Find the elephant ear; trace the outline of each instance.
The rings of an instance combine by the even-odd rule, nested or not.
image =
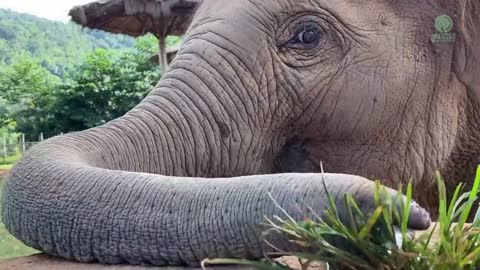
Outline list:
[[[457,28],[458,34],[455,49],[453,67],[458,79],[465,85],[477,100],[480,104],[480,0],[456,0],[459,6],[459,18]]]

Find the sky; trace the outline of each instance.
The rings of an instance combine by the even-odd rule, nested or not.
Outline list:
[[[69,20],[68,12],[73,6],[78,5],[89,3],[95,0],[0,0],[0,8],[10,9],[19,12],[32,14],[36,16],[53,20],[65,22]]]

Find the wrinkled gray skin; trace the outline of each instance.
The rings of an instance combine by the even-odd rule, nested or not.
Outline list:
[[[352,193],[365,211],[371,210],[373,185],[368,179],[383,179],[385,184],[393,187],[412,179],[419,203],[435,209],[435,192],[434,171],[440,169],[448,179],[469,180],[480,157],[479,108],[479,4],[477,0],[398,1],[376,0],[337,1],[317,0],[206,0],[196,14],[184,44],[169,71],[145,100],[126,115],[98,128],[51,139],[37,146],[14,168],[4,193],[3,214],[5,225],[20,240],[47,253],[81,261],[98,261],[105,263],[195,264],[207,257],[259,258],[270,249],[263,244],[260,225],[266,216],[283,215],[268,193],[295,219],[305,218],[301,210],[306,204],[321,213],[327,201],[320,174],[299,174],[303,172],[319,173],[321,161],[328,173],[325,177],[326,186],[336,199],[341,211],[343,194]],[[435,17],[445,13],[454,17],[456,42],[431,43]],[[312,25],[321,31],[317,42],[309,47],[295,39],[302,29],[311,29]],[[410,227],[423,229],[429,225],[429,219],[423,209],[413,206]],[[281,248],[294,250],[285,239],[273,238],[272,243]]]

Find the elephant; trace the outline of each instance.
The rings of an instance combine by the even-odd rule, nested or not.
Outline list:
[[[327,204],[327,191],[331,194],[341,214],[345,214],[344,195],[351,194],[366,213],[372,210],[376,178],[392,190],[411,181],[416,192],[408,226],[413,229],[427,229],[432,221],[428,213],[437,207],[435,172],[441,171],[449,189],[460,181],[471,179],[480,160],[480,2],[473,0],[388,1],[342,0],[204,0],[191,14],[192,20],[179,50],[168,71],[145,99],[125,115],[99,127],[49,139],[32,148],[13,169],[4,190],[2,206],[3,223],[12,234],[26,244],[48,254],[82,262],[98,262],[108,264],[197,265],[205,258],[221,257],[259,259],[272,248],[264,242],[262,223],[269,217],[290,215],[295,221],[306,218],[305,205],[321,215]],[[453,18],[455,41],[433,41],[435,17],[445,14]],[[283,250],[295,251],[299,248],[283,237],[274,237],[270,243]]]

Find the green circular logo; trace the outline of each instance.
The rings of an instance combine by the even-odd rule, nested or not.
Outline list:
[[[442,33],[447,33],[451,31],[453,27],[453,21],[451,17],[445,14],[438,16],[435,20],[435,27],[437,30],[438,31]]]

